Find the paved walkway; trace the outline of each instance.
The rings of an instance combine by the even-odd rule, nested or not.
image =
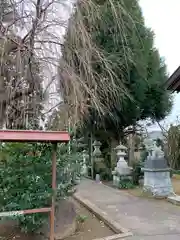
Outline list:
[[[180,207],[176,206],[164,201],[147,199],[135,197],[129,194],[92,181],[85,178],[78,187],[77,194],[83,198],[86,199],[99,208],[112,219],[118,223],[123,227],[129,229],[133,233],[133,237],[125,238],[128,240],[180,240]]]

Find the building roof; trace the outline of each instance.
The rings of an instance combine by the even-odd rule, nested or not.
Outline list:
[[[47,131],[21,130],[0,130],[0,141],[5,142],[68,142],[70,139],[69,133],[67,132],[51,131]]]
[[[177,91],[175,92],[180,92],[180,65],[176,70],[169,78],[166,83],[167,89],[173,91],[173,92]]]

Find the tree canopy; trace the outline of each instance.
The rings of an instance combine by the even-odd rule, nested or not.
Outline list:
[[[141,9],[137,0],[92,0],[87,5],[87,1],[78,1],[75,12],[70,21],[69,26],[65,40],[65,45],[63,53],[63,60],[67,62],[71,67],[76,69],[76,74],[80,77],[73,80],[68,78],[67,75],[63,79],[63,84],[67,83],[72,89],[73,83],[70,81],[79,81],[81,86],[85,83],[88,87],[92,86],[91,90],[98,100],[98,104],[103,108],[103,112],[100,113],[91,93],[87,94],[88,96],[84,103],[88,110],[83,116],[83,120],[86,128],[97,130],[104,129],[113,135],[117,136],[126,126],[133,125],[139,120],[149,118],[159,120],[163,119],[169,112],[171,108],[171,98],[164,85],[167,78],[166,66],[158,51],[154,46],[154,34],[151,29],[147,28],[145,25]],[[92,52],[83,48],[88,38],[92,42],[91,46],[95,46],[103,55],[103,61],[99,61],[97,57]],[[93,73],[91,78],[86,70],[84,60],[84,54],[89,54],[89,63],[88,67]],[[71,91],[67,91],[67,88],[62,88],[66,100],[71,97]],[[83,31],[79,32],[75,31],[80,21]],[[89,10],[89,6],[93,6],[94,12]],[[103,65],[104,62],[108,62],[108,66]],[[84,32],[88,33],[84,38]],[[93,84],[91,82],[95,79]]]

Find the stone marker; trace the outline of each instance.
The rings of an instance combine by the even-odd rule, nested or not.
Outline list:
[[[94,150],[92,154],[93,160],[94,169],[96,173],[95,178],[97,182],[100,182],[101,178],[100,180],[100,174],[101,172],[105,172],[106,168],[104,161],[104,159],[102,153],[100,149],[101,145],[102,145],[100,141],[95,140],[93,144]]]
[[[88,155],[86,151],[87,150],[83,150],[83,162],[81,170],[81,175],[86,176],[88,175],[88,170],[86,162],[87,162]]]
[[[149,140],[148,144],[145,143],[148,152],[148,156],[145,162],[144,169],[143,167],[144,175],[144,191],[146,191],[150,192],[156,197],[167,197],[172,194],[173,194],[173,190],[170,175],[170,169],[167,165],[167,162],[164,156],[164,154],[161,148],[157,147],[154,141]]]

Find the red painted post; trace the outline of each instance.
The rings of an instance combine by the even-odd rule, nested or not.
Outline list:
[[[0,213],[0,217],[3,216],[18,215],[35,213],[40,212],[49,212],[50,210],[50,240],[54,240],[55,222],[55,202],[56,180],[56,157],[57,143],[60,142],[68,142],[70,139],[68,132],[49,131],[45,131],[21,130],[0,130],[0,141],[7,142],[46,142],[50,143],[50,141],[53,145],[52,158],[52,188],[53,192],[52,201],[52,206],[49,208],[29,209],[25,210],[17,211],[4,212]]]
[[[52,191],[53,189],[52,203],[50,217],[50,240],[54,240],[55,223],[55,199],[56,183],[56,157],[57,143],[55,143],[53,144],[52,157]]]

